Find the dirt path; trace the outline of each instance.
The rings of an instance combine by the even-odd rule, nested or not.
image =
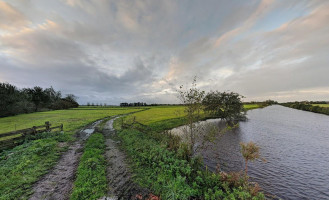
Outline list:
[[[124,200],[132,199],[136,199],[136,196],[139,195],[145,196],[149,193],[148,190],[140,188],[139,186],[132,181],[132,175],[130,171],[127,163],[125,154],[118,148],[118,142],[112,139],[115,134],[115,131],[113,127],[113,122],[116,118],[108,121],[105,125],[103,129],[103,133],[106,138],[106,151],[105,156],[108,162],[107,173],[107,177],[109,184],[108,188],[109,190],[107,199],[126,199]]]
[[[72,144],[67,152],[63,154],[58,162],[51,171],[47,174],[34,185],[33,190],[33,194],[30,198],[30,200],[40,200],[44,199],[49,200],[64,200],[69,199],[73,185],[74,180],[76,171],[78,166],[81,155],[82,155],[83,141],[87,139],[95,130],[95,127],[103,120],[100,120],[88,126],[83,129],[77,134],[78,140]]]

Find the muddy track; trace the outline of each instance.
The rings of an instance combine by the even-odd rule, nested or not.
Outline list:
[[[113,139],[114,134],[115,136],[115,131],[113,127],[113,121],[117,118],[115,118],[108,121],[105,125],[103,129],[103,133],[106,138],[106,151],[105,156],[108,163],[107,171],[108,187],[108,198],[103,199],[126,199],[124,200],[132,199],[136,199],[137,194],[138,195],[146,196],[150,193],[147,189],[143,189],[133,182],[132,178],[132,174],[126,161],[126,155],[120,150],[118,146],[118,142]]]
[[[63,154],[57,163],[52,170],[38,181],[33,187],[33,193],[30,198],[30,200],[44,200],[42,199],[51,200],[64,200],[69,199],[75,178],[76,172],[82,152],[84,141],[94,132],[97,125],[104,120],[100,120],[90,125],[87,126],[83,129],[77,133],[77,141],[72,144],[69,148],[68,151]]]

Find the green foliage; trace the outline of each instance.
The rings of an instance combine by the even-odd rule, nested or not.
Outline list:
[[[249,191],[245,183],[237,185],[233,187],[230,183],[222,181],[222,176],[208,171],[201,170],[201,163],[199,159],[192,159],[190,162],[184,159],[174,152],[167,149],[166,145],[162,145],[159,141],[155,140],[147,134],[131,129],[125,129],[120,132],[119,136],[122,141],[122,144],[128,155],[131,160],[133,172],[136,174],[135,181],[142,186],[149,188],[163,199],[190,199],[188,198],[206,199],[264,199],[263,194],[259,193],[253,196]]]
[[[17,87],[12,85],[8,83],[0,83],[0,100],[1,98],[0,105],[0,117],[3,117],[17,114],[18,113],[24,113],[33,112],[35,109],[35,105],[31,102],[27,100],[26,95],[21,92],[21,91],[17,89]]]
[[[213,92],[209,92],[205,97],[202,102],[204,106],[204,110],[212,116],[218,118],[220,118],[227,121],[231,121],[245,119],[245,115],[244,108],[243,104],[241,100],[244,97],[237,93],[231,92],[220,92],[217,91]]]
[[[63,98],[60,91],[55,91],[52,87],[44,89],[38,86],[31,88],[18,89],[17,87],[12,85],[8,83],[0,83],[0,99],[2,100],[0,103],[0,117],[4,117],[23,113],[27,113],[52,109],[65,109],[77,107],[80,105],[76,102],[76,98],[74,95],[70,94]]]
[[[65,148],[56,144],[61,141],[66,140],[65,136],[54,134],[42,137],[44,139],[39,139],[25,143],[9,151],[4,152],[0,154],[0,200],[22,199],[26,199],[31,189],[32,184],[35,182],[53,166],[58,159],[60,154]]]
[[[106,195],[107,188],[106,177],[106,164],[104,156],[105,148],[105,142],[104,137],[101,133],[92,134],[86,143],[83,155],[82,155],[77,172],[77,177],[75,183],[74,181],[74,186],[72,194],[70,200],[82,200],[86,199],[87,200],[98,199],[101,197]]]
[[[132,160],[134,172],[136,173],[136,181],[142,186],[150,188],[157,194],[161,194],[161,198],[166,199],[186,199],[193,194],[193,190],[186,182],[185,177],[190,175],[192,170],[187,161],[177,159],[174,153],[167,150],[163,147],[157,144],[155,140],[150,139],[145,135],[135,130],[124,130],[119,135],[124,143],[124,147]]]

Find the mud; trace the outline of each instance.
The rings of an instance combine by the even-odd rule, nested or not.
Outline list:
[[[96,127],[102,120],[99,120],[90,125],[87,126],[83,129],[77,133],[77,141],[72,144],[69,148],[68,151],[63,154],[60,159],[51,171],[42,178],[35,184],[33,188],[33,193],[29,200],[64,200],[69,199],[75,178],[76,172],[82,152],[84,140],[85,140],[94,132]]]
[[[132,178],[132,174],[127,163],[126,159],[126,155],[119,149],[118,142],[113,139],[115,135],[115,131],[113,127],[113,122],[116,118],[108,121],[105,125],[103,129],[103,133],[106,138],[106,151],[105,156],[108,163],[107,171],[108,187],[108,197],[104,197],[103,199],[126,199],[124,200],[133,199],[137,199],[138,196],[145,196],[145,197],[149,195],[149,191],[146,189],[140,188],[137,184],[133,182]]]

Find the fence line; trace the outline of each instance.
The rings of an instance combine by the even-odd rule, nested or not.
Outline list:
[[[44,123],[46,124],[44,125],[38,126],[34,126],[31,128],[23,129],[0,134],[0,139],[5,137],[14,136],[16,135],[17,137],[7,139],[0,141],[0,151],[6,149],[11,148],[15,146],[19,143],[19,141],[23,139],[27,136],[30,135],[34,135],[38,133],[46,132],[50,132],[55,129],[60,129],[58,130],[63,131],[63,124],[59,125],[60,126],[51,127],[51,125],[48,121]]]

